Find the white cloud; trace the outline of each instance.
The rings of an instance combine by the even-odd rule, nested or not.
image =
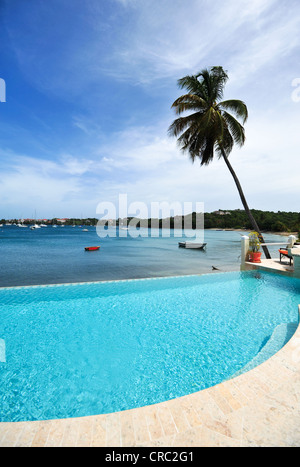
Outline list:
[[[182,73],[196,72],[200,68],[216,64],[215,60],[227,61],[229,56],[233,54],[236,60],[249,64],[257,57],[259,61],[255,67],[263,65],[263,58],[269,58],[281,52],[281,47],[276,51],[276,45],[282,46],[281,39],[285,42],[286,46],[293,47],[297,36],[297,21],[292,8],[287,18],[278,29],[278,17],[282,16],[286,17],[286,8],[277,0],[257,0],[250,2],[246,0],[233,0],[210,2],[203,0],[189,0],[188,4],[182,0],[164,1],[145,0],[141,2],[125,0],[119,0],[115,3],[121,3],[127,13],[121,24],[122,12],[117,10],[114,15],[107,18],[107,24],[110,28],[109,34],[103,32],[103,8],[99,8],[99,3],[91,0],[85,8],[81,5],[81,18],[84,34],[76,27],[77,23],[73,20],[76,3],[71,2],[67,10],[70,14],[70,37],[66,38],[66,32],[62,30],[64,24],[60,17],[57,23],[58,33],[63,35],[64,39],[58,48],[47,58],[38,38],[40,23],[45,25],[43,44],[52,41],[56,32],[55,28],[48,25],[48,17],[37,3],[30,15],[36,19],[36,24],[27,35],[10,27],[11,41],[20,64],[28,79],[35,83],[47,92],[52,91],[61,95],[80,95],[106,74],[117,80],[127,80],[132,83],[149,83],[164,78],[177,77]],[[277,21],[271,22],[275,10]],[[70,47],[70,40],[74,40],[75,47]],[[245,38],[248,45],[244,48]]]
[[[230,63],[233,67],[237,63],[242,63],[237,69],[248,68],[254,65],[255,70],[263,66],[266,61],[273,59],[285,51],[293,49],[297,43],[297,32],[298,18],[290,12],[286,21],[278,28],[278,20],[286,10],[277,0],[256,0],[251,2],[247,0],[219,2],[190,1],[188,6],[180,1],[172,2],[172,8],[169,2],[160,2],[153,5],[153,1],[144,1],[138,4],[134,3],[133,11],[135,20],[126,31],[126,35],[112,56],[112,67],[104,70],[116,79],[124,78],[146,84],[164,78],[177,77],[182,73],[193,73],[207,66],[214,65],[216,60]],[[275,10],[277,21],[272,22]]]
[[[90,170],[91,161],[82,160],[80,161],[70,156],[63,156],[56,162],[49,160],[32,158],[25,155],[19,155],[12,153],[8,154],[1,150],[3,159],[4,156],[9,158],[2,167],[2,174],[0,184],[0,197],[3,210],[7,210],[7,215],[12,215],[11,211],[12,207],[16,217],[31,217],[35,208],[43,217],[47,216],[51,217],[55,215],[63,216],[72,211],[78,211],[80,205],[84,205],[86,201],[86,194],[84,190],[84,184],[81,178],[82,174]]]
[[[155,127],[132,127],[125,131],[117,133],[110,139],[110,144],[95,144],[89,156],[62,153],[56,161],[37,159],[22,155],[10,154],[3,167],[0,188],[1,199],[17,206],[21,215],[25,216],[25,209],[36,209],[48,216],[59,215],[80,216],[83,211],[88,215],[96,215],[97,204],[101,201],[109,201],[117,203],[119,194],[124,193],[128,194],[128,202],[142,201],[149,204],[154,201],[183,202],[203,202],[207,212],[219,208],[242,208],[238,193],[232,178],[223,161],[216,159],[209,167],[201,167],[197,161],[193,165],[186,154],[180,153],[175,140],[165,136],[166,121]],[[246,125],[247,140],[244,148],[234,150],[230,158],[240,180],[250,207],[261,209],[286,210],[297,210],[298,202],[292,194],[299,192],[299,183],[297,171],[298,155],[295,148],[300,147],[300,137],[297,131],[297,120],[291,115],[282,134],[282,123],[273,121],[269,114],[259,114]],[[0,158],[6,159],[3,150]],[[274,197],[279,198],[275,206]],[[59,213],[53,212],[53,205]]]
[[[71,155],[62,155],[61,158],[61,163],[62,165],[58,168],[56,165],[56,170],[62,171],[64,174],[69,175],[77,175],[79,176],[84,174],[93,170],[95,166],[95,162],[93,160],[85,158],[79,160],[79,159]]]
[[[300,45],[300,40],[298,32],[300,25],[300,16],[293,17],[291,13],[283,24],[276,22],[270,24],[264,19],[261,31],[251,40],[247,41],[246,45],[242,40],[243,51],[240,51],[238,55],[233,55],[229,62],[231,70],[230,76],[232,83],[245,82],[259,70],[264,68],[273,63],[279,64],[278,59],[283,65],[283,60],[293,51],[297,49]],[[287,72],[283,68],[280,72]]]
[[[105,154],[102,158],[102,162],[108,167],[122,170],[126,173],[137,173],[138,176],[149,171],[158,171],[172,160],[178,158],[178,154],[175,141],[168,138],[164,135],[161,135],[161,131],[159,127],[156,128],[134,127],[114,135],[111,143],[99,147],[96,151],[100,154]]]
[[[176,148],[176,140],[167,138],[167,129],[174,116],[170,109],[177,78],[218,63],[229,71],[228,98],[242,98],[252,110],[246,128],[247,141],[244,148],[233,152],[231,158],[251,206],[261,208],[265,199],[265,208],[298,210],[295,193],[299,197],[299,185],[296,169],[300,143],[297,126],[300,106],[291,100],[292,80],[297,77],[300,19],[299,4],[293,0],[288,4],[275,0],[230,0],[213,2],[202,0],[115,0],[115,10],[106,18],[98,1],[89,1],[87,7],[78,1],[70,2],[66,10],[74,15],[76,5],[81,4],[79,23],[71,14],[66,33],[63,18],[58,18],[59,27],[49,21],[45,11],[56,12],[46,4],[40,13],[41,2],[37,2],[30,13],[34,21],[31,30],[19,29],[14,22],[10,29],[10,37],[21,71],[29,82],[39,90],[59,97],[55,104],[64,106],[65,99],[72,103],[68,122],[73,131],[71,135],[67,133],[58,150],[47,143],[48,160],[26,154],[2,152],[0,191],[1,199],[13,205],[23,203],[32,209],[37,202],[52,217],[52,206],[60,206],[60,216],[71,215],[71,210],[93,213],[99,200],[115,200],[118,193],[127,192],[132,201],[162,201],[191,200],[204,201],[208,210],[239,207],[240,201],[232,179],[222,161],[215,161],[209,168],[193,164]],[[156,114],[153,96],[156,85],[161,90],[161,100],[170,101],[167,107],[160,106]],[[129,114],[130,98],[139,117],[139,124],[134,127]],[[120,80],[127,83],[121,89],[127,95],[110,95],[112,82],[116,91]],[[63,38],[58,48],[52,41],[57,31]],[[47,26],[40,42],[40,17]],[[18,128],[20,146],[27,136]],[[71,140],[77,128],[78,145]],[[278,194],[278,200],[271,199],[268,193]],[[106,106],[101,106],[100,95],[106,99]],[[46,128],[56,129],[48,119]],[[127,105],[124,118],[119,116]],[[114,109],[109,106],[113,99]],[[76,28],[81,23],[83,30]]]

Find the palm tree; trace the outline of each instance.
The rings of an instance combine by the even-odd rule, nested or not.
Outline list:
[[[178,115],[190,111],[194,113],[175,119],[169,128],[169,134],[178,138],[178,143],[183,152],[188,152],[193,162],[199,157],[201,166],[210,164],[214,157],[214,153],[223,158],[234,180],[246,213],[254,230],[258,232],[261,243],[265,242],[256,221],[249,208],[241,186],[236,174],[231,165],[228,158],[235,144],[241,147],[245,141],[245,133],[243,125],[247,121],[248,113],[245,103],[239,100],[226,100],[222,101],[224,89],[228,76],[221,66],[203,70],[196,75],[186,76],[178,81],[179,88],[185,89],[189,92],[175,100],[172,106]],[[267,246],[262,247],[267,258],[271,258]],[[241,125],[238,119],[242,121]]]

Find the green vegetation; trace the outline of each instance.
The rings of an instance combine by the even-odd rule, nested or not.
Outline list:
[[[178,143],[183,152],[187,152],[193,162],[198,159],[201,165],[207,165],[213,161],[215,155],[223,159],[233,178],[237,188],[244,208],[250,222],[251,228],[259,233],[260,241],[264,243],[257,221],[250,210],[238,178],[229,161],[229,156],[235,144],[241,147],[245,141],[245,133],[243,125],[249,116],[246,104],[240,100],[222,100],[225,85],[228,80],[228,76],[221,66],[216,66],[202,71],[196,75],[184,77],[178,81],[179,88],[187,90],[187,94],[183,95],[174,101],[172,105],[177,115],[192,112],[188,115],[178,118],[169,126],[169,134],[178,138]],[[270,258],[268,247],[262,246],[266,257]]]
[[[261,230],[265,232],[299,232],[299,238],[300,236],[300,212],[284,212],[280,211],[276,212],[270,211],[252,210],[253,215],[257,220],[261,227]],[[220,210],[210,213],[204,213],[204,228],[207,229],[211,228],[218,229],[237,229],[252,230],[252,226],[247,215],[244,210],[240,209],[235,210]],[[149,227],[156,225],[160,228],[162,228],[164,223],[172,228],[182,228],[185,226],[183,216],[178,216],[167,219],[139,219],[136,226]],[[196,228],[196,213],[194,212],[190,215],[186,216],[186,220],[192,216],[191,228]],[[128,223],[133,218],[127,218]],[[125,225],[127,220],[122,220]],[[190,225],[188,221],[186,225]]]
[[[286,212],[280,211],[276,212],[270,211],[252,210],[253,214],[260,224],[262,231],[279,232],[298,232],[298,237],[300,241],[300,212]],[[220,210],[209,213],[204,213],[204,229],[238,229],[253,230],[250,221],[244,210],[238,209],[234,210]],[[171,217],[166,219],[135,219],[135,224],[138,227],[154,227],[163,228],[164,226],[172,228],[183,228],[188,225],[192,225],[192,228],[196,228],[196,213],[194,212],[184,217],[182,216]],[[129,217],[126,219],[118,219],[115,221],[98,220],[97,218],[76,218],[64,219],[63,225],[73,225],[77,226],[88,225],[92,226],[101,225],[127,225],[133,218]],[[40,220],[26,219],[22,223],[29,225],[36,223],[42,223],[50,226],[55,224],[59,225],[63,224],[57,219]],[[1,219],[0,224],[17,224],[21,221],[17,219]]]
[[[252,210],[252,212],[260,226],[262,231],[283,232],[296,232],[300,230],[300,213],[294,212],[284,212],[280,211],[276,212],[256,210]],[[252,226],[244,210],[231,210],[226,212],[227,214],[222,215],[215,213],[207,213],[204,215],[205,221],[205,228],[219,228],[226,229],[230,228],[237,229],[243,229],[251,230]]]

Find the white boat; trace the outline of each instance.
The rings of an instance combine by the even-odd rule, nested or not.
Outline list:
[[[29,228],[32,230],[36,229],[41,228],[40,225],[36,224],[33,225]]]
[[[206,245],[206,243],[187,242],[179,242],[178,246],[183,248],[198,249],[205,249]]]

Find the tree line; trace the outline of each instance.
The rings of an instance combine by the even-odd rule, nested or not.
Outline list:
[[[261,230],[265,231],[282,232],[300,232],[300,212],[287,212],[281,211],[275,212],[271,211],[251,210],[251,211],[257,222]],[[247,215],[244,210],[236,210],[225,211],[227,213],[222,215],[215,213],[204,213],[204,220],[205,228],[220,228],[225,229],[227,228],[252,230],[252,225]]]
[[[256,219],[259,226],[262,231],[282,232],[300,232],[300,212],[289,212],[281,211],[275,212],[271,211],[251,210]],[[252,225],[245,211],[240,208],[235,210],[221,210],[208,213],[204,213],[204,229],[212,228],[221,229],[239,229],[252,230]],[[185,216],[177,216],[164,219],[135,219],[134,225],[151,228],[155,225],[159,228],[163,228],[166,225],[171,228],[183,228],[187,225],[191,225],[194,230],[196,227],[196,212]],[[97,218],[70,218],[64,220],[64,225],[104,225],[110,225],[111,222],[103,219],[99,221]],[[126,219],[117,219],[113,221],[113,225],[127,225],[135,218],[129,217]],[[60,224],[59,219],[55,219],[43,220],[47,225]],[[31,224],[32,220],[25,219],[24,224]],[[0,224],[4,224],[9,221],[1,218]],[[15,219],[8,222],[18,224],[19,220]]]
[[[281,211],[275,212],[271,211],[251,210],[261,230],[267,232],[300,232],[300,212],[287,212]],[[254,230],[246,212],[240,208],[235,210],[221,210],[209,213],[204,213],[204,228],[207,229],[213,228],[220,229],[237,229]],[[185,225],[191,225],[194,230],[196,227],[196,211],[191,214],[192,215],[171,217],[167,219],[145,219],[137,221],[137,226],[149,228],[155,224],[161,229],[166,223],[171,228],[184,228]],[[185,223],[185,218],[186,219],[192,217],[192,221]],[[131,218],[128,218],[126,223],[130,223]],[[121,221],[125,224],[125,220]]]

